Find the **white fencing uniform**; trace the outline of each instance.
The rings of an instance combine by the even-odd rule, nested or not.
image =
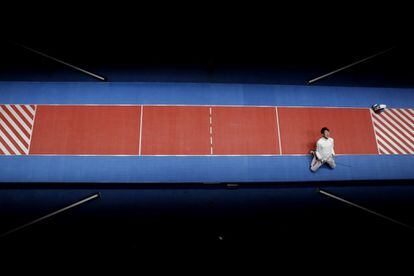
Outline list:
[[[336,165],[333,157],[334,157],[335,154],[334,149],[334,140],[335,139],[331,138],[326,139],[325,137],[321,137],[317,142],[316,144],[316,148],[315,155],[311,163],[310,169],[314,172],[322,165],[326,162],[331,168],[335,168]]]

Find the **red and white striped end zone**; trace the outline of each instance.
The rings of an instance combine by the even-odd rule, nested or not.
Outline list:
[[[26,155],[29,153],[30,143],[36,110],[36,105],[0,105],[0,155]]]
[[[371,111],[374,128],[378,147],[379,154],[414,154],[414,109],[386,109],[383,113],[377,114]]]

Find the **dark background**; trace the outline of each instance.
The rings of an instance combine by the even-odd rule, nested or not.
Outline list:
[[[111,4],[77,6],[73,5],[34,7],[16,10],[2,18],[4,31],[3,38],[18,42],[88,70],[107,76],[110,81],[182,81],[304,84],[310,79],[391,47],[397,47],[392,51],[373,60],[319,82],[318,85],[411,87],[413,83],[413,54],[411,41],[412,21],[407,9],[394,3],[367,5],[348,3],[344,5],[324,5],[292,3],[290,7],[279,5],[260,6],[256,5],[215,5],[211,3],[201,7],[170,5],[151,5],[126,6]],[[1,78],[28,80],[51,80],[88,81],[96,81],[24,50],[1,43]]]
[[[390,5],[378,10],[350,4],[311,9],[298,3],[292,8],[274,6],[256,8],[247,6],[242,12],[236,4],[230,7],[207,5],[199,7],[172,7],[161,4],[156,7],[126,6],[107,4],[74,7],[63,3],[55,7],[26,6],[22,9],[5,10],[0,56],[0,81],[93,81],[97,80],[15,46],[10,41],[18,42],[108,78],[108,81],[132,81],[306,84],[310,79],[391,47],[396,47],[386,54],[320,81],[318,85],[394,87],[414,87],[414,74],[410,17],[403,12],[404,8]],[[164,259],[194,256],[210,251],[214,257],[225,258],[236,255],[319,259],[351,256],[387,258],[411,248],[414,232],[319,194],[315,190],[319,185],[340,196],[414,226],[414,192],[411,180],[399,181],[390,180],[373,182],[309,183],[244,183],[237,187],[227,187],[225,183],[215,185],[197,184],[186,185],[161,183],[150,186],[113,184],[104,186],[88,183],[74,185],[58,183],[49,185],[40,183],[1,185],[0,196],[1,233],[97,192],[101,192],[101,198],[19,232],[2,241],[3,249],[25,252],[45,251],[51,254],[90,254],[142,256]]]

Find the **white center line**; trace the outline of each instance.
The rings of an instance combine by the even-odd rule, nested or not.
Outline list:
[[[282,155],[282,149],[281,140],[280,129],[279,120],[278,111],[277,107],[275,107],[276,113],[277,124],[278,136],[279,147],[280,155]]]

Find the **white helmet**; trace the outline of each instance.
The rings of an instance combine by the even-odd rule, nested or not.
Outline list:
[[[386,107],[386,105],[384,104],[374,104],[372,107],[373,111],[376,113],[380,113],[384,111]]]

